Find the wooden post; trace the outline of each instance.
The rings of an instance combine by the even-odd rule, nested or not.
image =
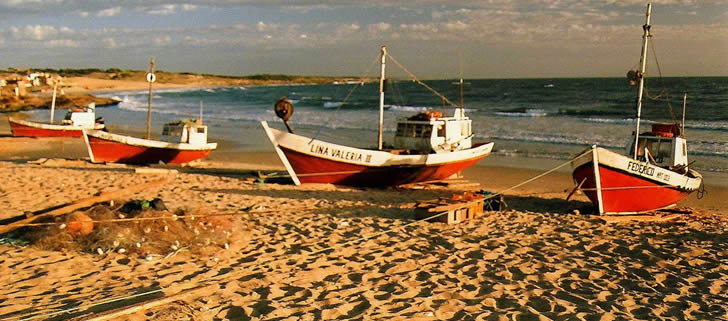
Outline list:
[[[152,85],[155,80],[154,69],[154,57],[151,57],[149,71],[147,75],[147,81],[149,82],[148,105],[147,120],[146,135],[146,139],[151,139],[151,114],[152,92]]]
[[[387,55],[386,46],[381,46],[381,68],[380,75],[379,110],[379,117],[378,140],[378,149],[382,151],[383,145],[383,121],[384,105],[385,77],[386,55]]]
[[[57,83],[54,83],[53,93],[52,98],[52,102],[50,114],[50,124],[53,124],[54,120],[54,116],[56,100],[57,88]]]
[[[592,149],[593,165],[595,181],[596,193],[597,193],[598,207],[599,214],[602,215],[605,213],[604,210],[602,190],[600,173],[599,164],[598,151],[596,145],[592,145]]]

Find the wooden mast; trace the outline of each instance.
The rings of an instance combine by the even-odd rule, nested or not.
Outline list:
[[[682,136],[684,136],[685,120],[686,104],[687,96],[687,92],[684,93],[683,102],[682,118],[680,134]]]
[[[54,85],[52,98],[52,102],[50,114],[50,119],[49,123],[52,124],[54,123],[54,116],[56,100],[57,90],[57,82],[55,82]]]
[[[378,140],[378,149],[382,151],[383,145],[383,124],[384,102],[384,87],[385,77],[386,55],[387,55],[386,46],[381,46],[381,71],[380,75],[379,100],[379,117]]]
[[[638,146],[640,127],[642,101],[644,89],[644,80],[646,69],[646,64],[648,47],[648,43],[650,35],[650,29],[651,3],[647,3],[646,20],[645,25],[643,25],[643,41],[640,65],[639,84],[637,104],[636,125],[635,133],[634,152],[633,159],[637,160],[638,150]]]
[[[148,105],[147,118],[146,135],[146,139],[151,139],[151,114],[152,92],[152,85],[155,80],[154,71],[154,57],[151,57],[149,71],[147,75],[147,81],[149,82]]]

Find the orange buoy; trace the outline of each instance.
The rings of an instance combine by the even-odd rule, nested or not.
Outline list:
[[[75,237],[90,234],[93,230],[94,226],[93,221],[90,217],[85,214],[81,213],[76,213],[69,216],[66,221],[66,229],[68,233]]]

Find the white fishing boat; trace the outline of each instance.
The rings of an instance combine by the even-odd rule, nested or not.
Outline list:
[[[647,6],[639,71],[631,71],[628,75],[631,83],[638,84],[636,126],[625,155],[620,154],[595,145],[579,154],[572,160],[573,176],[576,188],[581,190],[592,202],[600,214],[620,214],[646,212],[664,208],[674,205],[702,187],[702,175],[689,167],[686,137],[684,131],[685,97],[683,101],[683,123],[654,124],[649,132],[640,133],[640,125],[645,83],[648,46],[651,38],[650,29],[651,2]]]
[[[286,123],[288,132],[271,128],[266,121],[261,122],[266,133],[295,184],[310,183],[329,183],[353,186],[390,186],[420,182],[443,180],[473,165],[490,154],[494,143],[472,143],[472,121],[466,116],[462,105],[451,104],[455,107],[452,116],[447,117],[437,112],[422,113],[408,118],[398,120],[392,148],[383,149],[383,129],[384,89],[386,57],[390,57],[383,45],[381,49],[381,69],[379,97],[379,122],[378,149],[365,149],[335,144],[308,137],[293,134],[287,121],[292,113],[292,104],[283,99],[276,103],[276,112]]]
[[[154,71],[154,62],[152,58],[147,79],[150,84],[149,93],[149,101],[147,115],[147,133],[144,139],[130,136],[115,134],[97,130],[83,130],[83,136],[92,162],[106,162],[136,164],[155,164],[159,163],[174,164],[182,164],[206,157],[217,147],[217,143],[207,143],[208,127],[202,123],[202,104],[200,108],[200,117],[196,120],[192,120],[173,122],[164,125],[160,140],[154,140],[150,138],[152,84],[155,80]]]
[[[103,118],[96,116],[94,103],[89,104],[87,107],[76,107],[69,109],[64,118],[60,123],[54,122],[55,107],[57,88],[54,84],[52,101],[50,111],[50,120],[46,122],[31,121],[8,117],[8,121],[11,129],[12,135],[18,137],[81,137],[83,129],[92,129],[101,130],[105,127]]]

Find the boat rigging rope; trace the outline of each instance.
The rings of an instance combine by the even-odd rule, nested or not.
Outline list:
[[[111,303],[159,293],[165,295],[164,291],[170,288],[180,286],[180,284],[173,284],[168,286],[131,295],[109,298],[102,301],[85,304],[61,310],[45,313],[33,315],[33,311],[20,316],[17,320],[29,320],[50,318],[64,314],[79,311],[87,311]],[[443,212],[425,218],[414,220],[406,224],[390,228],[367,236],[363,236],[343,243],[337,244],[305,254],[305,256],[311,256],[334,250],[360,242],[368,240],[385,234],[394,232],[419,223],[446,215],[449,212]],[[591,156],[589,153],[584,153],[553,168],[529,179],[495,193],[486,195],[482,200],[487,200],[502,195],[506,192],[522,186],[537,180],[565,166],[582,157]],[[200,284],[213,281],[217,281],[224,276],[229,277],[233,276],[235,272],[231,272],[224,274],[218,274],[196,282],[197,286],[186,288],[189,290],[203,287]],[[251,273],[257,271],[262,271],[272,267],[274,263],[279,263],[279,260],[274,260],[260,264],[253,263],[251,270],[241,271]],[[212,216],[214,215],[195,215],[194,217]],[[169,219],[172,217],[161,217],[157,219]],[[185,282],[193,282],[191,281],[182,281]],[[261,212],[254,212],[257,214]]]
[[[315,140],[322,131],[325,126],[335,120],[336,115],[343,105],[344,105],[360,85],[354,85],[350,90],[343,100],[329,117],[326,122],[322,123],[319,127],[315,135],[311,139],[311,143]],[[369,65],[363,74],[365,78],[373,68],[373,67],[379,59],[377,56]]]
[[[443,100],[443,102],[457,108],[460,106],[452,102],[444,96],[431,87],[426,84],[417,78],[414,74],[409,71],[400,63],[393,57],[388,53],[387,52],[387,57],[388,57],[399,67],[409,75],[412,79],[413,80],[424,87]]]
[[[664,95],[666,96],[665,100],[667,103],[670,114],[674,123],[677,123],[677,119],[675,115],[674,110],[671,104],[668,91],[665,86],[661,69],[659,61],[657,57],[654,39],[650,35],[650,43],[653,45],[649,47],[652,51],[656,66],[658,71],[660,86],[662,86]]]

